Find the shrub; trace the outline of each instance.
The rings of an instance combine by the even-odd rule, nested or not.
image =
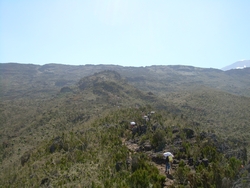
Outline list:
[[[181,160],[177,169],[175,173],[175,176],[178,182],[182,184],[186,184],[188,179],[187,176],[190,170],[185,164],[183,160]]]
[[[165,147],[166,141],[165,137],[166,135],[165,131],[160,129],[157,129],[153,134],[152,138],[151,139],[151,144],[156,151],[160,151]]]

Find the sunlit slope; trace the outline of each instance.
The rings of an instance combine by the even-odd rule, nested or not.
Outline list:
[[[250,98],[231,94],[210,88],[204,87],[197,87],[191,91],[178,92],[166,95],[164,100],[171,101],[180,109],[184,115],[200,123],[202,129],[207,130],[213,131],[227,138],[232,140],[237,139],[237,141],[245,144],[250,143],[250,128],[249,124],[250,120]]]

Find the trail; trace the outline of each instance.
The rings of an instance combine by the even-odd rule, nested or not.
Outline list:
[[[172,167],[171,171],[170,175],[166,174],[165,171],[165,164],[160,165],[152,161],[151,162],[152,164],[156,166],[159,171],[160,174],[166,176],[165,182],[164,184],[164,188],[166,188],[172,185],[173,185],[174,181],[173,176],[171,174],[174,174],[175,170],[175,166]],[[130,153],[132,152],[136,152],[139,148],[139,145],[135,143],[128,142],[124,139],[122,139],[123,144],[129,149]]]

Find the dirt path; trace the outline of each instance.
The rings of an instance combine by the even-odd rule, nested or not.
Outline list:
[[[165,171],[165,164],[160,165],[152,161],[151,160],[152,164],[154,164],[156,166],[159,171],[161,175],[165,175],[166,177],[165,181],[164,188],[166,188],[170,186],[174,183],[173,176],[171,174],[173,174],[175,172],[175,168],[173,167],[171,171],[171,173],[170,175],[166,174]],[[138,144],[134,143],[128,142],[124,139],[122,139],[123,144],[127,146],[126,147],[131,151],[129,152],[136,152],[139,148]]]

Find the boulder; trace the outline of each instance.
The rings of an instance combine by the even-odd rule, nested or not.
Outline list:
[[[132,129],[132,133],[134,136],[137,132],[138,134],[138,127],[136,126],[135,125]]]
[[[202,164],[206,167],[208,167],[209,162],[208,159],[204,158],[203,160],[202,158]]]
[[[147,125],[142,125],[144,126],[140,126],[140,131],[139,129],[140,133],[141,134],[145,134],[147,131]]]
[[[152,145],[149,143],[145,143],[144,145],[143,143],[143,147],[144,151],[148,151],[152,150]]]
[[[158,129],[162,129],[162,125],[158,124],[154,124],[152,127],[152,130],[155,131]]]
[[[117,162],[115,167],[117,172],[121,170],[122,168],[122,162]]]
[[[129,158],[127,158],[126,161],[127,169],[130,167],[131,163],[131,159]]]
[[[207,137],[207,133],[203,131],[203,132],[200,133],[200,139],[203,140]]]
[[[155,162],[157,164],[165,164],[166,162],[166,161],[163,157],[163,156],[158,155],[160,154],[156,155],[158,154],[153,154],[151,158],[153,162]]]
[[[73,92],[71,91],[73,90],[68,87],[63,87],[62,89],[61,87],[60,93]]]
[[[250,163],[243,168],[248,171],[249,174],[250,172]]]
[[[199,166],[201,163],[202,165],[202,160],[197,160],[194,165],[195,168]]]
[[[3,141],[2,146],[4,148],[8,148],[9,147],[9,143],[7,141]]]
[[[178,127],[174,126],[172,128],[172,132],[173,134],[179,132],[180,131]]]
[[[182,143],[181,139],[175,139],[173,143],[174,146],[177,147],[182,145]]]
[[[194,138],[195,137],[194,132],[195,131],[189,128],[184,128],[183,131],[186,135],[186,138],[189,139]]]
[[[227,154],[224,155],[228,158],[235,157],[240,160],[246,161],[247,159],[247,150],[244,148],[237,148],[239,149],[231,150],[229,149],[226,151],[223,152]]]
[[[179,164],[180,161],[179,160],[174,158],[173,163],[174,164]]]
[[[54,139],[52,144],[50,145],[49,150],[50,153],[54,153],[56,151],[63,149],[67,151],[67,147],[64,145],[63,140],[62,138],[58,136],[59,137],[57,137]]]
[[[41,181],[41,185],[45,185],[48,186],[49,184],[49,178],[45,177],[47,178],[43,178]]]
[[[24,154],[21,158],[21,164],[23,167],[25,163],[27,163],[30,158],[30,152],[28,152],[24,153]]]
[[[188,164],[189,166],[193,166],[194,162],[193,158],[189,158],[188,160]]]
[[[225,177],[222,179],[222,186],[221,184],[222,188],[224,188],[232,187],[232,184],[230,179]]]

